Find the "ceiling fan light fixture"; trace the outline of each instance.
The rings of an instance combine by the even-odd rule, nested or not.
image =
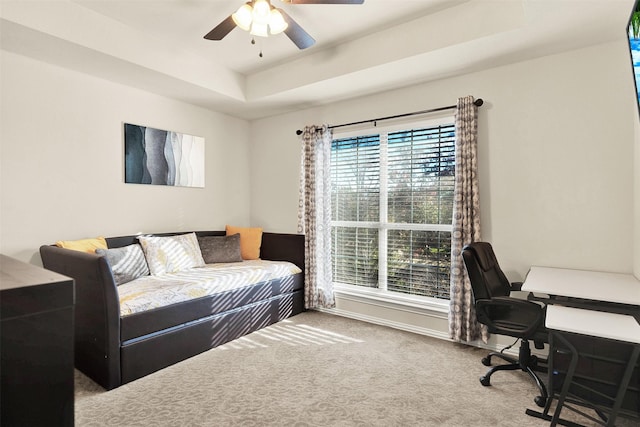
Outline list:
[[[253,5],[253,9],[252,14],[253,22],[266,25],[269,23],[271,7],[270,3],[266,0],[255,0]]]
[[[270,35],[285,33],[290,40],[300,49],[306,49],[315,44],[315,40],[293,19],[283,9],[279,9],[273,6],[270,0],[244,0],[245,4],[240,7],[203,37],[208,40],[221,40],[231,32],[237,26],[253,35],[266,38]],[[365,0],[281,0],[284,2],[294,4],[362,4]],[[255,38],[251,41],[255,44]]]
[[[280,10],[273,8],[270,13],[269,25],[270,33],[273,35],[279,34],[288,28],[288,23],[284,19],[282,15],[279,11]]]
[[[263,24],[258,22],[254,21],[252,25],[251,26],[250,34],[255,36],[264,37],[268,37],[268,24],[266,23]]]
[[[249,4],[245,4],[239,8],[236,12],[232,14],[232,18],[235,24],[243,30],[248,31],[251,29],[253,8]]]

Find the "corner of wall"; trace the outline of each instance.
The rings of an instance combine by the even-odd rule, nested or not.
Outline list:
[[[640,121],[636,117],[634,129],[634,212],[634,219],[633,226],[634,230],[633,265],[635,278],[636,277],[640,279]]]

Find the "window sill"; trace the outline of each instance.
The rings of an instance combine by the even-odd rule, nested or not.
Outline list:
[[[425,315],[429,315],[441,318],[447,318],[449,310],[449,301],[432,298],[401,294],[372,288],[365,288],[341,284],[334,284],[334,290],[337,297],[363,303]]]
[[[334,284],[337,308],[320,310],[333,314],[423,335],[450,341],[448,333],[448,323],[449,301],[394,293],[381,290],[341,284]]]

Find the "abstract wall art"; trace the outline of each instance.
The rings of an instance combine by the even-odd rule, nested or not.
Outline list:
[[[190,135],[143,126],[125,123],[124,128],[125,158],[125,183],[191,187],[204,187],[204,149],[205,145],[204,138]]]

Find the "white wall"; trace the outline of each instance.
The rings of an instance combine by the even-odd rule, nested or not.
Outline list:
[[[186,104],[2,51],[1,62],[1,99],[0,204],[0,253],[39,265],[38,246],[61,240],[94,237],[98,235],[113,236],[144,232],[185,231],[197,229],[223,229],[226,223],[249,225],[249,204],[248,122]],[[205,189],[124,184],[123,121],[205,137]]]
[[[623,272],[633,272],[634,146],[634,125],[629,112],[633,86],[626,41],[614,42],[388,92],[251,122],[251,160],[253,173],[251,185],[252,223],[295,233],[296,223],[299,147],[295,131],[305,125],[323,123],[337,124],[455,104],[457,97],[471,94],[486,100],[479,113],[479,166],[483,238],[492,242],[503,268],[511,280],[522,280],[531,264]],[[378,316],[378,308],[360,307],[364,316]],[[358,310],[351,301],[347,310]],[[423,318],[423,326],[431,321]]]
[[[470,94],[485,100],[479,116],[479,134],[482,223],[484,238],[493,242],[502,262],[515,278],[522,278],[531,264],[539,264],[629,272],[633,269],[632,256],[634,123],[630,120],[629,108],[633,87],[625,43],[611,43],[385,93],[257,121],[251,123],[252,193],[252,223],[286,231],[295,231],[299,158],[299,143],[294,131],[310,123],[339,123],[454,104],[457,97]]]

